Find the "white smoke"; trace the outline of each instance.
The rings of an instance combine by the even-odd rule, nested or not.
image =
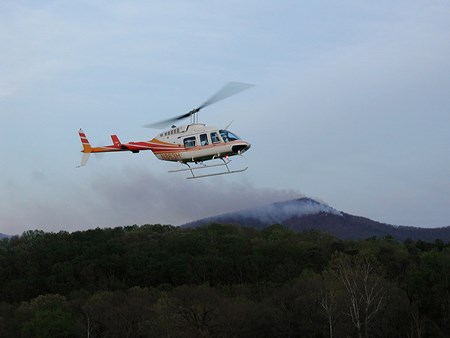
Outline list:
[[[308,198],[303,198],[301,199],[288,201],[283,203],[276,203],[248,210],[247,212],[242,212],[249,217],[251,216],[257,218],[262,222],[267,223],[281,223],[293,217],[299,217],[316,214],[323,212],[341,216],[343,214],[331,207]]]
[[[234,213],[228,213],[202,220],[202,222],[217,221],[228,221],[231,219],[235,220],[240,219],[252,219],[267,225],[278,223],[282,223],[294,217],[300,217],[317,214],[322,212],[340,216],[342,216],[342,213],[322,202],[319,202],[309,198],[302,198],[298,199],[290,200],[283,202],[278,202],[271,204],[261,206],[239,211]]]

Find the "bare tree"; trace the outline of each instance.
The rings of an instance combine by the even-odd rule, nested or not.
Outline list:
[[[334,334],[334,330],[335,324],[339,318],[338,303],[338,289],[332,275],[329,271],[324,271],[322,274],[322,292],[321,297],[319,302],[324,311],[328,321],[328,325],[329,337],[332,338]]]
[[[379,311],[387,292],[383,279],[380,274],[379,268],[374,259],[363,255],[351,256],[340,253],[334,259],[334,263],[332,269],[334,275],[343,286],[349,303],[348,308],[348,313],[358,333],[358,337],[369,337],[369,328],[371,323]]]
[[[168,309],[171,313],[173,320],[172,325],[177,330],[174,336],[181,337],[204,337],[217,336],[215,332],[219,325],[218,321],[221,309],[221,301],[215,290],[206,286],[192,286],[183,285],[173,290],[167,304],[169,305]]]
[[[407,335],[412,338],[421,338],[423,335],[423,319],[420,314],[417,304],[412,304],[411,307],[411,322],[410,333]]]

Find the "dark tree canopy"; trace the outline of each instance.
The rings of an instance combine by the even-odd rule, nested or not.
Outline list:
[[[390,237],[353,241],[342,241],[318,231],[296,233],[279,224],[261,229],[212,224],[208,226],[190,229],[161,225],[132,226],[74,232],[46,233],[42,231],[27,231],[23,235],[0,240],[0,337],[7,337],[317,337],[387,337],[446,337],[450,331],[450,244],[439,241],[432,243],[408,240],[402,243]]]

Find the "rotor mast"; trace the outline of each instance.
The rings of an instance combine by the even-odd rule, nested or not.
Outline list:
[[[194,109],[189,112],[190,116],[191,124],[197,124],[198,122],[198,113],[200,110],[201,109],[198,108]]]

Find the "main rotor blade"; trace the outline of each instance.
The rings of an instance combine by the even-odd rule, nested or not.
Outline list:
[[[245,83],[235,82],[230,82],[227,84],[221,89],[201,105],[197,108],[198,111],[203,108],[222,100],[237,94],[242,91],[243,91],[255,85]]]
[[[190,112],[182,115],[164,120],[158,122],[145,125],[143,127],[147,128],[151,128],[160,129],[167,127],[167,126],[172,124],[177,121],[188,117],[192,115],[192,113]]]
[[[166,127],[171,124],[179,120],[189,117],[194,114],[199,112],[202,109],[217,102],[237,94],[242,91],[243,91],[255,85],[245,83],[235,82],[230,82],[227,84],[201,105],[197,108],[192,110],[187,113],[171,118],[165,120],[149,124],[143,126],[149,128],[153,128],[160,129]]]

